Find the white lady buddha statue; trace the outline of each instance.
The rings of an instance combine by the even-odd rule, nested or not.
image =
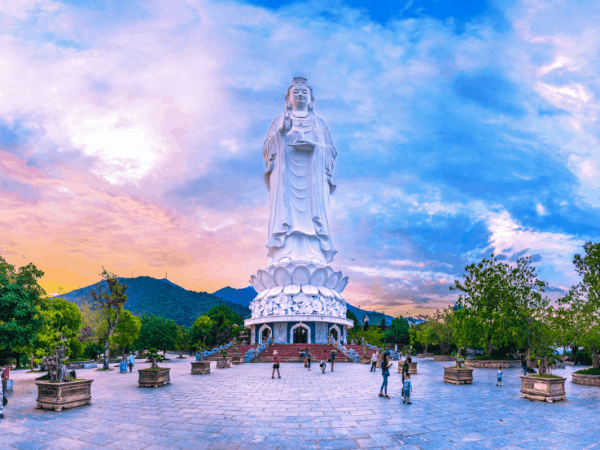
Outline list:
[[[326,125],[323,120],[313,113],[313,95],[306,78],[294,78],[286,96],[286,112],[276,118],[271,126],[263,148],[263,154],[267,168],[265,179],[269,191],[270,211],[267,245],[272,264],[296,261],[326,265],[332,261],[336,251],[333,246],[329,224],[330,195],[335,191],[332,175],[333,167],[337,153]]]

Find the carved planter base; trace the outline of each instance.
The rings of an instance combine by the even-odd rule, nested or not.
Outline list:
[[[241,356],[239,357],[236,356],[231,359],[231,364],[236,365],[240,365],[244,363],[244,361],[242,357]]]
[[[573,384],[589,386],[600,387],[600,375],[589,375],[573,373],[572,380]]]
[[[468,359],[464,362],[466,366],[472,368],[495,369],[497,370],[500,366],[504,369],[513,368],[520,368],[521,364],[520,360],[476,360]]]
[[[210,361],[193,361],[195,362],[191,362],[191,374],[209,374],[210,372]]]
[[[419,358],[434,357],[434,354],[432,353],[423,353],[421,354],[417,354],[418,359]]]
[[[371,364],[371,360],[370,357],[366,356],[360,356],[359,359],[359,363],[362,364]]]
[[[138,380],[139,387],[149,387],[153,388],[163,386],[170,383],[170,368],[160,368],[155,370],[151,369],[144,369],[138,370],[139,374],[139,382]]]
[[[43,409],[52,409],[58,412],[63,410],[91,404],[91,384],[94,380],[80,380],[68,382],[56,383],[45,381],[40,381],[36,382],[38,389],[37,407]]]
[[[412,362],[407,364],[410,366],[408,370],[409,374],[417,374],[417,362]],[[398,366],[398,372],[401,373],[404,362],[405,361],[399,361]]]
[[[469,368],[444,367],[444,375],[443,382],[456,385],[469,384],[473,384],[473,369]]]
[[[225,359],[227,360],[219,359],[221,360],[217,360],[217,368],[219,369],[230,368],[231,366],[231,359]]]
[[[433,360],[436,361],[453,361],[456,359],[450,355],[434,355]]]
[[[545,401],[551,403],[555,401],[565,400],[565,395],[564,384],[566,380],[565,378],[541,378],[529,376],[521,376],[522,383],[521,390],[522,397],[530,400],[541,401]]]

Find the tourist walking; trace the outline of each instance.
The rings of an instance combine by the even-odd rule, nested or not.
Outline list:
[[[332,351],[330,356],[331,362],[331,370],[333,373],[334,369],[334,364],[337,353],[336,353],[335,349],[333,350]]]
[[[134,353],[131,353],[128,358],[128,363],[129,371],[131,374],[134,365],[135,363],[135,358],[133,354]]]
[[[382,366],[381,364],[383,380],[379,395],[381,397],[390,398],[387,393],[388,379],[390,374],[389,369],[392,364],[389,362],[387,353],[383,355]]]
[[[327,355],[326,350],[324,350],[323,359],[321,360],[319,365],[321,369],[323,374],[325,373],[326,369],[327,359]]]
[[[412,385],[409,372],[408,374],[407,372],[406,378],[403,383],[403,403],[409,404],[410,405],[411,404],[410,400],[410,396],[412,391]]]
[[[0,419],[4,419],[3,413],[3,409],[6,405],[8,402],[4,394],[4,383],[0,381],[0,395],[1,399],[0,404]],[[3,373],[3,377],[6,370],[6,369],[1,373]]]
[[[527,361],[525,356],[523,356],[522,359],[521,363],[523,372],[523,376],[527,376]]]
[[[312,370],[311,369],[311,363],[312,355],[311,355],[309,350],[307,348],[306,352],[306,356],[308,371]]]
[[[502,387],[502,374],[503,376],[502,366],[499,366],[499,369],[497,373],[497,381],[496,386]]]
[[[377,348],[373,354],[372,353],[371,360],[371,367],[370,372],[376,372],[376,366],[378,358],[378,352]]]
[[[272,378],[274,379],[275,370],[277,370],[278,378],[281,378],[279,369],[280,367],[280,361],[277,350],[276,349],[273,353],[273,365]]]

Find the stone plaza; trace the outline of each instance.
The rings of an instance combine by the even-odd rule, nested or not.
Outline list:
[[[9,403],[4,411],[6,419],[0,420],[0,449],[89,449],[104,448],[133,450],[166,448],[197,449],[454,449],[558,449],[600,448],[600,389],[571,384],[572,366],[553,372],[566,377],[566,401],[551,404],[531,402],[520,397],[521,373],[518,369],[505,369],[503,387],[495,387],[495,370],[474,369],[474,384],[456,386],[443,383],[443,367],[453,363],[418,358],[418,374],[413,376],[412,405],[403,405],[400,397],[401,377],[394,364],[389,382],[390,400],[377,396],[382,379],[381,372],[369,373],[369,366],[349,363],[336,365],[334,372],[321,373],[315,363],[310,373],[299,363],[282,364],[282,379],[271,379],[271,365],[251,363],[218,370],[214,361],[209,375],[190,375],[190,359],[177,360],[172,354],[171,359],[160,365],[171,367],[171,384],[157,389],[139,389],[137,369],[148,367],[146,363],[137,363],[133,373],[103,372],[92,369],[78,371],[78,378],[92,378],[92,405],[58,412],[35,409],[37,392],[33,379],[41,374],[13,370],[14,390],[8,394]]]

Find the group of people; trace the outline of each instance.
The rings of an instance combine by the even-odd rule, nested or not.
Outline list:
[[[130,354],[128,358],[127,359],[123,359],[120,363],[120,372],[122,373],[126,373],[128,367],[130,373],[132,372],[134,364],[135,364],[135,358],[133,354]]]
[[[407,356],[402,367],[402,396],[404,404],[411,404],[410,399],[412,388],[411,377],[409,371],[409,365],[412,361],[410,356]],[[390,399],[391,397],[387,394],[388,380],[390,373],[389,369],[393,365],[389,359],[389,351],[383,351],[383,359],[381,365],[383,380],[380,391],[379,396]],[[378,352],[376,351],[371,358],[371,372],[376,371],[376,366],[378,359]]]
[[[337,355],[337,351],[335,349],[331,351],[328,359],[326,350],[323,351],[323,357],[320,361],[319,367],[321,368],[322,373],[326,373],[327,362],[331,362],[331,370],[333,373],[334,369],[335,360]],[[280,371],[280,361],[277,349],[273,353],[273,365],[272,378],[274,378],[275,371],[277,371],[278,378],[281,378]],[[304,366],[310,371],[311,369],[312,355],[307,347],[303,352],[304,362]]]

